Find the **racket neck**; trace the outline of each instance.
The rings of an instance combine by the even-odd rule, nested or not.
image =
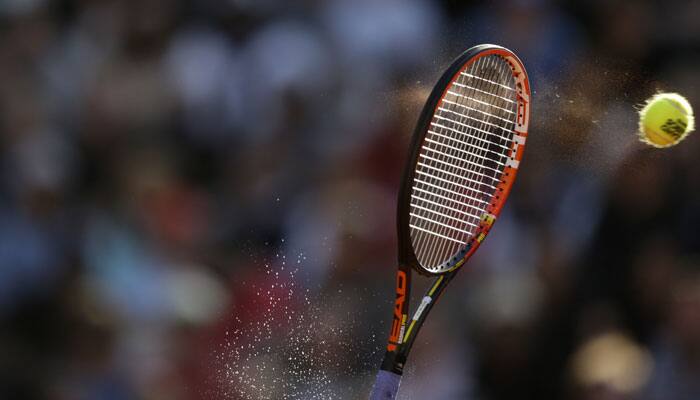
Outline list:
[[[400,277],[402,273],[398,271],[397,284],[397,296],[394,308],[392,330],[384,359],[380,369],[401,375],[409,353],[414,343],[418,333],[430,311],[440,297],[447,285],[453,278],[459,269],[440,275],[426,292],[411,319],[408,315],[410,279],[410,270],[405,271],[406,281],[406,286],[404,291],[400,286],[402,282]],[[399,339],[394,334],[394,323],[396,323],[398,316],[398,310],[401,310],[401,316],[399,328]],[[400,293],[404,295],[400,299]]]

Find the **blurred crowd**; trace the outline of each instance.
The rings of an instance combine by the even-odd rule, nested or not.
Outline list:
[[[365,399],[381,358],[390,315],[395,263],[395,199],[413,125],[434,81],[456,55],[477,43],[499,43],[521,55],[534,87],[530,135],[520,177],[495,230],[443,298],[416,343],[402,388],[403,399],[592,399],[687,400],[700,398],[700,201],[700,139],[692,135],[675,148],[661,151],[636,141],[637,107],[656,91],[679,91],[700,109],[700,5],[697,1],[547,0],[460,1],[454,0],[1,0],[0,11],[0,399]],[[315,325],[303,344],[324,357],[324,380],[303,381],[319,367],[283,359],[290,338],[268,322],[306,315],[313,304]],[[282,370],[310,369],[293,385],[275,385],[274,373],[239,364],[240,351],[262,352]],[[264,349],[254,347],[260,338],[245,329],[262,326],[269,331]],[[258,297],[295,286],[271,305]],[[303,384],[331,387],[314,398],[304,392]],[[247,379],[226,379],[244,368]]]

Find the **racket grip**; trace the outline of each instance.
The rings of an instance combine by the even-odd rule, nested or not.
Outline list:
[[[370,400],[394,400],[396,397],[401,379],[401,375],[389,371],[381,370],[377,375],[375,383],[370,396]]]

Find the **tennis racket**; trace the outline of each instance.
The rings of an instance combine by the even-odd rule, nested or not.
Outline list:
[[[398,266],[393,317],[385,356],[369,400],[388,400],[395,399],[408,354],[429,312],[452,279],[485,238],[499,214],[513,185],[526,142],[529,118],[530,86],[524,66],[514,53],[500,46],[486,44],[473,47],[458,57],[441,77],[427,100],[417,124],[410,149],[410,157],[405,170],[398,200]],[[412,318],[408,319],[411,278],[411,269],[435,279],[418,306]]]

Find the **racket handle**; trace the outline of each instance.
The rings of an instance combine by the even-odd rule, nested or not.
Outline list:
[[[370,400],[394,400],[396,397],[401,379],[401,375],[389,371],[381,370],[377,375],[375,383],[370,396]]]

